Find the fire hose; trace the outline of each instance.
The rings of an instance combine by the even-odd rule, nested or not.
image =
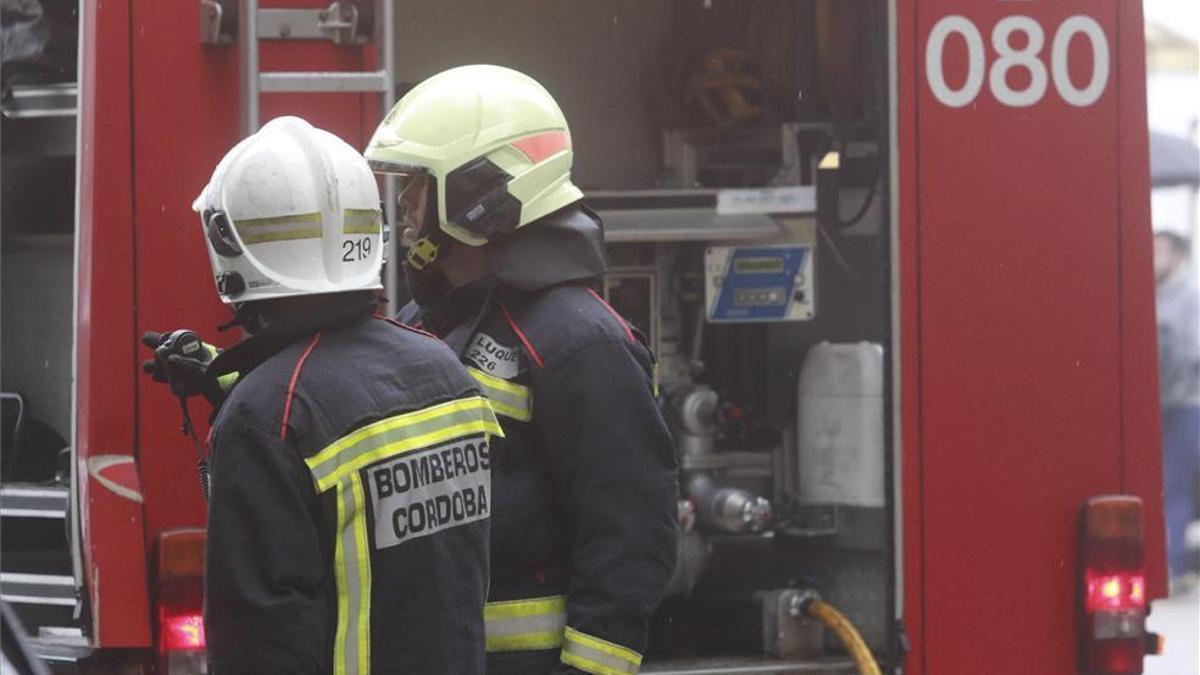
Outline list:
[[[800,606],[801,613],[812,617],[818,620],[829,629],[834,632],[853,660],[860,675],[882,675],[869,649],[851,622],[840,612],[832,606],[822,601],[815,591],[802,600]]]

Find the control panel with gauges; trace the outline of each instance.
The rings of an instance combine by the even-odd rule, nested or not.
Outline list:
[[[771,322],[808,320],[815,317],[814,246],[806,244],[793,244],[709,247],[705,253],[706,312],[709,322]]]

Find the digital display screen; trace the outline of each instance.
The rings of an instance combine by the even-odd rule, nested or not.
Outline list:
[[[784,272],[784,260],[780,257],[748,257],[744,258],[737,258],[734,262],[734,269],[735,273],[749,274],[775,274]]]

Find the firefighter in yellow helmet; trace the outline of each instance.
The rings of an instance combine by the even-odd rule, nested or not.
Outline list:
[[[550,94],[532,78],[507,68],[480,65],[456,68],[431,77],[410,91],[379,126],[365,154],[375,172],[399,176],[401,220],[408,251],[403,267],[415,300],[399,316],[442,337],[459,355],[491,401],[506,435],[495,453],[491,586],[485,616],[489,673],[635,673],[639,668],[649,619],[670,580],[676,550],[677,474],[672,442],[655,399],[652,356],[639,333],[590,287],[606,270],[601,222],[581,203],[582,193],[569,181],[573,155],[568,123]]]

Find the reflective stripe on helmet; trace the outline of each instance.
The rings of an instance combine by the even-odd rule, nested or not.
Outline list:
[[[496,413],[518,421],[527,422],[531,421],[533,417],[533,402],[531,390],[525,386],[513,383],[489,374],[476,368],[470,367],[467,369],[480,385]]]
[[[532,163],[536,164],[547,158],[571,148],[571,142],[569,134],[565,131],[552,131],[536,134],[512,141],[511,145],[522,152]]]
[[[630,649],[603,639],[583,633],[567,626],[565,632],[561,658],[562,662],[586,672],[601,675],[623,675],[634,674],[638,672],[642,658],[640,654]]]
[[[503,652],[553,649],[562,646],[566,617],[566,601],[564,596],[559,595],[519,600],[490,602],[484,607],[487,652]]]
[[[323,233],[320,213],[308,213],[286,216],[236,220],[235,225],[242,242],[248,245],[270,242],[316,238],[321,238]]]
[[[370,209],[344,209],[343,234],[379,234],[382,228],[381,217],[381,211]]]

